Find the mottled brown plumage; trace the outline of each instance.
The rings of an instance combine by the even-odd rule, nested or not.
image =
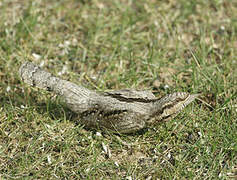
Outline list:
[[[30,62],[26,62],[20,67],[19,73],[23,81],[31,85],[51,91],[56,93],[64,98],[66,103],[70,109],[79,115],[78,121],[88,127],[97,128],[104,128],[121,133],[131,133],[151,125],[159,121],[166,121],[175,117],[181,110],[195,99],[199,94],[194,94],[190,95],[189,93],[181,92],[170,94],[162,98],[158,99],[149,91],[140,91],[129,89],[112,91],[99,93],[56,77]]]

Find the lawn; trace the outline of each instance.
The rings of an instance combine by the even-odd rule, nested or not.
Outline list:
[[[237,2],[233,0],[189,0],[150,1],[116,0],[48,0],[2,0],[0,4],[0,179],[154,179],[226,179],[237,178]],[[98,130],[88,129],[77,123],[76,116],[66,107],[61,98],[46,91],[30,87],[22,82],[18,74],[19,67],[26,60],[31,61],[57,76],[96,91],[131,88],[141,90],[150,90],[159,98],[169,93],[179,92],[201,93],[200,97],[186,108],[175,118],[168,122],[163,122],[133,134],[115,134]]]

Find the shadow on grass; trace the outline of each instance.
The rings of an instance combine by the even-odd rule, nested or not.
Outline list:
[[[47,114],[51,119],[56,120],[65,119],[74,121],[78,115],[70,110],[69,108],[64,105],[62,101],[59,100],[59,98],[51,99],[52,96],[48,96],[49,98],[47,99],[47,94],[45,100],[40,99],[40,94],[42,93],[37,93],[37,91],[28,90],[23,92],[18,87],[15,91],[3,92],[0,93],[0,107],[4,107],[2,108],[6,110],[6,112],[13,111],[18,111],[26,108],[31,110],[32,111],[37,111],[37,113],[42,114]]]
[[[11,92],[5,93],[0,93],[0,107],[4,107],[7,113],[10,110],[19,112],[20,111],[24,112],[23,111],[23,109],[27,109],[27,113],[30,111],[35,111],[39,114],[49,118],[53,120],[59,121],[63,121],[65,120],[73,122],[77,126],[83,126],[83,124],[80,124],[79,119],[79,115],[70,110],[66,105],[61,98],[56,98],[51,95],[50,96],[47,92],[43,95],[44,97],[42,98],[42,93],[31,89],[22,91],[22,89],[18,88],[16,90]],[[102,128],[96,128],[82,127],[86,130],[95,133],[99,130],[103,131],[104,133],[122,135],[120,134],[115,132],[111,132],[110,130]],[[127,134],[128,135],[139,135],[137,136],[144,134],[149,129],[145,128],[136,132]],[[23,116],[26,114],[24,113],[21,115]]]

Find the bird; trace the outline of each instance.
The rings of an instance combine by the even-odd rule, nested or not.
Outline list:
[[[201,94],[191,94],[187,92],[177,92],[166,95],[161,98],[157,98],[152,92],[144,90],[127,89],[117,90],[113,90],[102,92],[97,92],[86,88],[81,85],[78,85],[69,81],[64,80],[44,70],[40,67],[28,61],[24,62],[19,69],[19,74],[22,80],[29,85],[50,91],[57,94],[63,98],[66,104],[71,110],[77,114],[77,121],[89,128],[96,128],[105,129],[117,133],[133,133],[145,128],[153,126],[159,122],[171,120],[179,114],[185,107],[196,99]]]

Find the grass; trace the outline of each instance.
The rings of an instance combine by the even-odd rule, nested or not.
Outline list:
[[[237,3],[233,1],[208,0],[190,1],[129,1],[125,0],[117,1],[78,0],[26,1],[19,0],[5,1],[0,2],[0,141],[0,179],[7,179],[190,179],[229,179],[237,176],[237,53]],[[149,89],[158,97],[177,91],[186,91],[192,93],[202,93],[200,99],[188,106],[179,116],[167,123],[161,123],[133,135],[119,135],[85,129],[82,125],[78,124],[73,115],[56,96],[42,90],[34,89],[21,82],[17,73],[19,66],[26,60],[39,64],[45,69],[65,79],[95,90],[119,89],[126,88]],[[110,157],[106,154],[102,144],[112,152]]]

